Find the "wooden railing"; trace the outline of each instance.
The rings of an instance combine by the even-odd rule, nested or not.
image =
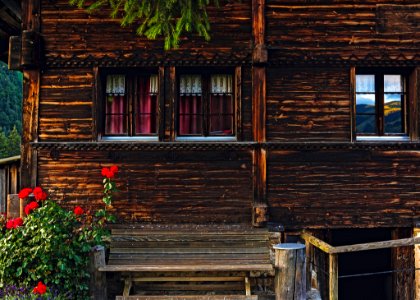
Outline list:
[[[307,281],[310,282],[311,274],[311,261],[312,257],[310,254],[311,246],[313,246],[328,254],[329,259],[329,300],[338,300],[338,254],[343,253],[381,249],[408,246],[412,246],[420,243],[420,236],[411,238],[400,239],[368,243],[339,246],[335,247],[323,241],[307,232],[303,232],[301,236],[305,241],[307,254]]]
[[[8,158],[0,159],[0,212],[6,212],[7,201],[8,195],[13,194],[17,194],[20,188],[20,179],[19,181],[20,175],[20,156],[14,156]]]

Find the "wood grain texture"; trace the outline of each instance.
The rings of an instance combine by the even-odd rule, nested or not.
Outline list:
[[[362,62],[364,57],[378,55],[414,55],[418,52],[419,46],[418,13],[420,8],[417,0],[405,1],[401,0],[393,1],[385,0],[373,1],[351,0],[335,2],[324,0],[305,1],[301,0],[286,1],[278,0],[268,0],[266,9],[267,25],[267,32],[266,39],[268,47],[273,50],[270,54],[278,59],[286,59],[290,61],[299,58],[298,64],[308,60],[313,61],[335,57],[347,59],[353,55],[360,57]]]
[[[94,88],[94,75],[92,69],[51,69],[42,73],[42,82],[40,88],[39,128],[39,139],[42,141],[70,141],[74,140],[83,141],[88,141],[92,139],[92,135],[94,131],[92,127],[93,122],[92,111],[93,101],[92,96]]]
[[[267,112],[266,121],[267,141],[285,141],[289,142],[296,141],[349,141],[351,132],[350,115],[350,85],[349,70],[345,68],[341,69],[327,68],[323,69],[317,68],[310,69],[292,68],[268,68],[267,73]]]
[[[341,227],[412,226],[420,217],[417,198],[419,169],[420,154],[416,151],[321,151],[272,151],[268,153],[267,177],[268,181],[268,202],[270,209],[270,220],[279,222],[286,227]]]
[[[179,52],[184,53],[184,59],[196,57],[195,52],[205,57],[209,57],[229,55],[234,50],[244,50],[251,55],[251,33],[252,29],[251,14],[251,1],[235,2],[221,2],[221,8],[209,7],[208,12],[211,24],[212,38],[211,42],[206,42],[203,38],[196,35],[191,35],[181,40],[179,49],[167,52],[163,51],[163,39],[149,40],[136,34],[136,26],[121,28],[118,19],[110,19],[110,9],[104,8],[90,15],[85,11],[69,5],[67,0],[48,1],[42,0],[42,33],[44,38],[46,63],[49,63],[57,58],[64,59],[74,56],[72,61],[83,60],[90,55],[95,61],[108,56],[111,60],[123,53],[130,55],[135,49],[146,55],[145,49],[154,56],[157,61],[161,60],[166,57],[176,56]],[[127,57],[127,61],[131,60]]]
[[[252,210],[252,164],[250,152],[224,152],[204,151],[197,155],[193,152],[125,152],[77,151],[59,152],[58,160],[51,159],[50,152],[41,150],[39,161],[39,179],[41,185],[48,188],[53,199],[60,201],[67,207],[72,207],[77,204],[92,210],[103,205],[101,198],[102,188],[100,170],[103,165],[117,164],[121,170],[116,182],[120,190],[113,203],[115,213],[121,221],[143,221],[173,223],[206,223],[210,222],[233,223],[250,223]]]

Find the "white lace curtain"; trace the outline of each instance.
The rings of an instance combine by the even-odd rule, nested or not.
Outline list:
[[[125,75],[109,75],[107,76],[106,87],[106,91],[107,95],[112,96],[124,96],[125,94]]]
[[[181,75],[180,78],[180,93],[182,96],[193,95],[201,95],[202,91],[201,75]]]
[[[375,75],[357,75],[356,78],[356,92],[363,93],[374,93],[375,91]]]
[[[151,75],[150,77],[150,81],[149,94],[152,95],[157,95],[158,93],[158,75]]]
[[[231,94],[232,92],[232,75],[219,74],[217,75],[212,75],[211,78],[211,93],[214,94]]]

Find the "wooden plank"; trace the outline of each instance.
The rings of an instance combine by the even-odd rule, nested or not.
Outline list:
[[[412,237],[414,238],[409,238],[386,241],[367,243],[350,245],[346,246],[341,246],[335,247],[331,253],[346,253],[351,252],[364,251],[378,249],[382,249],[407,246],[412,246],[420,243],[420,237]]]
[[[419,119],[420,97],[420,67],[416,67],[411,73],[409,77],[408,97],[409,113],[409,134],[412,141],[419,141]]]
[[[152,253],[156,255],[177,254],[211,254],[215,255],[222,254],[256,254],[260,253],[268,255],[269,251],[267,246],[263,247],[252,247],[248,248],[238,247],[223,247],[225,248],[217,247],[218,248],[210,247],[197,248],[195,247],[188,247],[188,246],[181,248],[177,245],[173,247],[163,247],[157,248],[153,247],[147,248],[148,247],[123,248],[119,248],[115,244],[111,249],[111,254],[128,254],[132,253],[141,254],[145,254]]]
[[[178,276],[180,277],[131,277],[130,279],[135,282],[164,282],[166,281],[193,282],[218,281],[233,281],[231,282],[244,281],[245,277],[241,277],[229,276],[231,277],[223,276],[214,277],[216,276],[209,277],[209,276],[182,277]]]
[[[7,217],[10,218],[15,218],[20,217],[20,202],[19,198],[17,194],[8,194],[7,197]]]
[[[415,284],[414,282],[415,298],[416,300],[420,300],[420,244],[416,244],[414,248],[414,259],[415,261],[414,266],[416,270],[415,271]],[[416,226],[413,231],[413,237],[420,237],[420,227]]]
[[[354,66],[350,68],[350,92],[349,90],[350,96],[350,106],[351,118],[350,122],[351,130],[351,141],[354,142],[356,141],[356,69]]]
[[[109,265],[99,268],[99,271],[106,272],[168,272],[172,271],[177,272],[210,271],[272,271],[274,267],[270,264],[245,264],[229,265],[229,261],[222,262],[223,265],[213,264],[206,264],[184,265],[140,265],[142,266],[134,265],[114,265],[116,266]]]
[[[245,295],[182,295],[184,296],[178,295],[168,296],[162,295],[157,296],[130,296],[126,297],[122,296],[117,296],[115,300],[258,300],[258,296],[256,295],[249,296]]]
[[[315,237],[308,233],[304,232],[301,236],[305,241],[320,249],[326,253],[334,253],[335,249],[334,247],[323,241]]]
[[[329,254],[329,300],[338,300],[338,255],[336,254]]]

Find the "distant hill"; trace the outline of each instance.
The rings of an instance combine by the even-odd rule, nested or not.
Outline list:
[[[401,133],[402,130],[401,125],[401,103],[398,101],[388,102],[384,107],[385,125],[385,133]],[[373,118],[369,118],[357,117],[357,131],[361,133],[374,133],[375,127],[374,120]],[[361,104],[357,106],[357,111],[360,115],[360,113],[365,113],[374,111],[374,106],[367,104]]]
[[[15,71],[9,71],[7,65],[0,61],[0,127],[4,132],[9,133],[15,125],[19,133],[23,132],[22,131],[21,115],[22,111],[22,92],[23,76],[21,72]]]

